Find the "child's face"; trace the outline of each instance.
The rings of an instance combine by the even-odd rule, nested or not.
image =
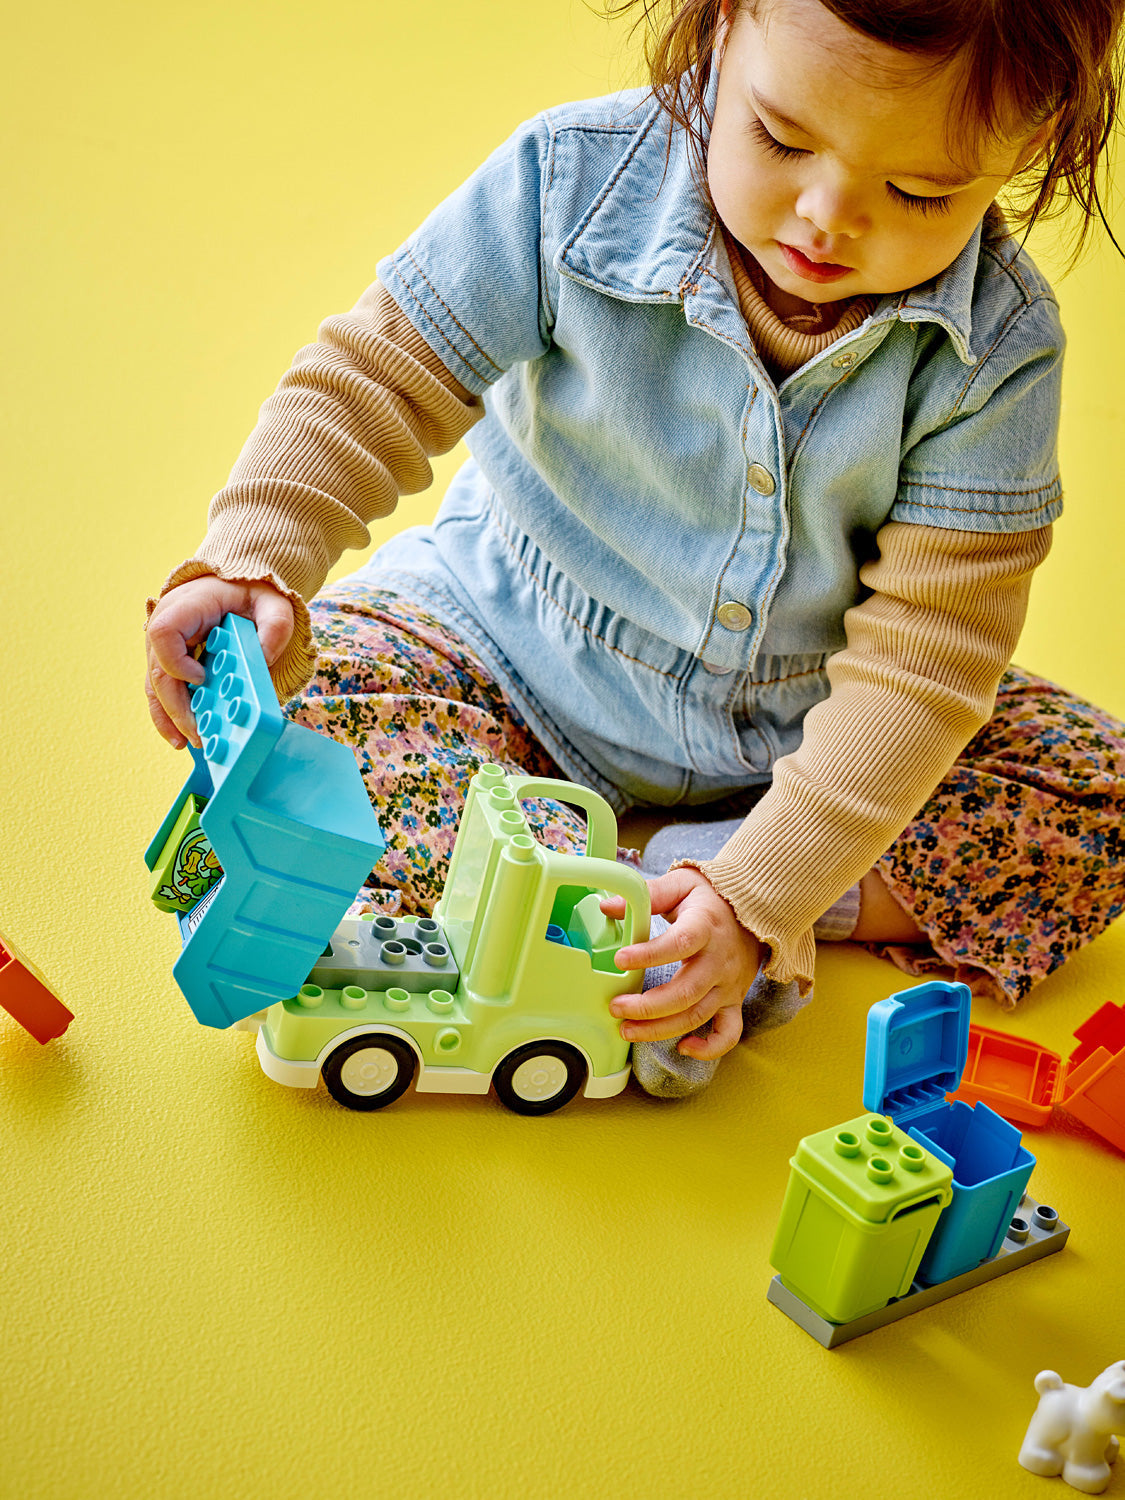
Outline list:
[[[811,302],[824,303],[867,293],[892,293],[931,279],[956,259],[1000,188],[1037,145],[1025,135],[998,142],[965,140],[955,160],[949,154],[948,123],[955,105],[958,76],[954,66],[934,72],[931,61],[903,53],[854,33],[816,0],[759,0],[758,16],[740,8],[726,31],[708,157],[708,180],[716,210],[729,232],[756,258],[772,284],[770,302],[783,314]]]

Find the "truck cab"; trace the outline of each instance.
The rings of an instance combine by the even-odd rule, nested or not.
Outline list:
[[[281,718],[252,624],[229,615],[205,645],[205,683],[193,700],[205,749],[146,856],[156,889],[168,900],[180,847],[190,845],[192,870],[222,868],[221,878],[178,915],[185,949],[173,973],[201,1021],[257,1030],[257,1054],[266,1075],[288,1086],[315,1088],[322,1077],[332,1097],[353,1110],[376,1110],[396,1100],[413,1082],[418,1092],[487,1093],[491,1087],[505,1106],[522,1114],[546,1114],[581,1093],[602,1099],[620,1092],[629,1077],[629,1049],[608,1009],[614,995],[641,989],[642,971],[620,972],[614,961],[619,947],[648,938],[648,888],[636,869],[616,863],[616,823],[610,806],[592,790],[563,781],[508,774],[499,766],[483,765],[471,781],[443,893],[431,917],[345,914],[384,846],[355,761],[347,748]],[[540,796],[572,804],[587,815],[587,844],[581,856],[550,851],[532,836],[521,803]],[[252,725],[270,741],[264,758],[252,733],[221,741],[206,731]],[[625,899],[624,920],[605,917],[600,903],[609,894]],[[200,856],[200,833],[211,842],[212,859]],[[237,774],[244,755],[252,775]]]

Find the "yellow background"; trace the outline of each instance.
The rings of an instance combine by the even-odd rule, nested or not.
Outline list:
[[[0,926],[41,965],[78,1017],[65,1038],[43,1049],[0,1014],[0,1495],[73,1500],[77,1497],[518,1496],[1035,1496],[1052,1493],[1013,1462],[1042,1365],[1084,1382],[1125,1351],[1119,1206],[1125,1161],[1076,1128],[1028,1134],[1040,1162],[1032,1187],[1075,1227],[1065,1254],[829,1355],[765,1303],[769,1246],[796,1138],[858,1112],[866,1007],[905,982],[870,956],[839,947],[823,955],[816,1004],[794,1025],[728,1057],[713,1090],[691,1105],[662,1107],[633,1094],[527,1122],[486,1101],[414,1097],[368,1119],[267,1081],[246,1037],[199,1028],[171,982],[175,926],[147,905],[141,853],[186,771],[148,726],[141,687],[143,598],[200,538],[205,508],[279,375],[325,314],[350,306],[388,250],[520,120],[551,102],[600,93],[633,74],[624,34],[574,0],[435,0],[412,6],[357,0],[46,4],[10,10],[5,25],[4,284],[3,694]],[[1125,713],[1121,615],[1122,264],[1103,249],[1059,288],[1072,343],[1063,439],[1069,510],[1038,582],[1020,660]],[[1066,1053],[1076,1024],[1122,989],[1125,931],[1119,923],[1004,1024]],[[396,526],[430,514],[434,492],[403,505]]]

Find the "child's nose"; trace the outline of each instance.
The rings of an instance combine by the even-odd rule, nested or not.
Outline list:
[[[863,234],[869,227],[869,218],[858,193],[845,184],[823,179],[804,186],[798,197],[796,208],[797,215],[828,237],[854,239]]]

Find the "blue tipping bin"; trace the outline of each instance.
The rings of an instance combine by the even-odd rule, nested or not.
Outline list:
[[[951,1279],[997,1254],[1034,1169],[1035,1157],[1021,1145],[1021,1132],[983,1103],[946,1102],[946,1094],[958,1089],[968,1053],[971,996],[967,985],[933,980],[873,1005],[868,1016],[863,1098],[866,1109],[886,1115],[953,1171],[952,1199],[939,1218],[917,1272],[916,1281],[930,1285]]]
[[[187,799],[193,795],[205,804],[199,821],[224,871],[222,878],[179,921],[183,949],[172,973],[200,1023],[223,1028],[296,993],[319,958],[339,921],[386,846],[354,757],[347,746],[283,718],[252,621],[230,613],[209,634],[201,660],[206,678],[190,700],[204,748],[192,751],[193,771],[147,851],[146,862],[152,871],[165,851]]]

